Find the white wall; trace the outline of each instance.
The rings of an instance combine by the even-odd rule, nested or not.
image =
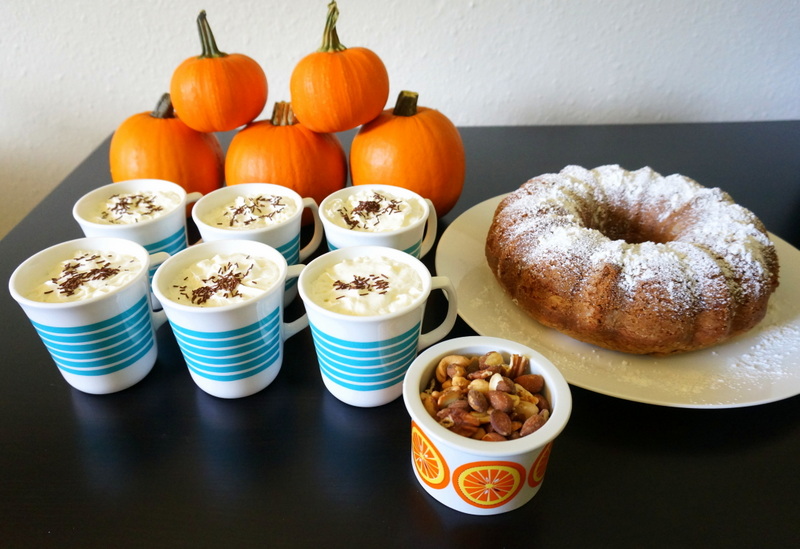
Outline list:
[[[346,46],[367,46],[383,58],[391,77],[390,103],[402,88],[419,91],[421,105],[437,108],[459,125],[525,125],[800,119],[800,3],[796,0],[402,0],[340,0],[339,35]],[[129,115],[152,109],[161,93],[167,91],[172,70],[184,59],[201,52],[194,18],[205,8],[222,51],[244,53],[260,62],[268,76],[270,92],[265,117],[276,100],[289,100],[288,80],[295,62],[319,46],[328,0],[1,0],[0,5],[0,178],[5,200],[0,201],[0,237],[16,223]]]

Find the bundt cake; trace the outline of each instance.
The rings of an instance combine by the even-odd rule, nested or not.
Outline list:
[[[570,165],[557,174],[546,174],[532,179],[500,201],[489,230],[485,248],[487,261],[496,278],[518,306],[541,323],[585,342],[627,353],[664,355],[707,348],[749,330],[764,318],[770,296],[778,286],[778,257],[763,224],[752,212],[734,203],[729,195],[717,188],[707,188],[682,175],[662,176],[649,168],[629,172],[613,164],[589,170]]]

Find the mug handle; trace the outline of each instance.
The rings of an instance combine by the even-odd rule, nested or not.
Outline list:
[[[156,329],[162,325],[166,321],[166,317],[162,309],[161,303],[160,303],[151,289],[150,294],[151,311],[155,315],[153,316],[154,328]],[[171,255],[167,252],[162,251],[149,254],[148,270],[152,264],[160,264],[167,260]],[[159,315],[159,313],[163,313],[163,318]]]
[[[153,328],[154,330],[158,330],[167,320],[166,312],[162,309],[157,311],[151,311],[151,317]]]
[[[307,313],[305,313],[297,319],[291,322],[283,322],[283,339],[284,341],[308,326],[308,320]],[[286,279],[297,278],[305,267],[303,264],[296,264],[288,267]]]
[[[321,243],[324,232],[319,214],[317,203],[311,198],[307,197],[302,199],[303,209],[307,208],[310,209],[313,217],[314,225],[314,231],[310,242],[299,251],[299,261],[301,262],[308,258],[313,252],[315,252]]]
[[[199,192],[191,192],[186,195],[186,203],[187,205],[192,204],[196,202],[201,198],[203,197],[203,194]]]
[[[433,247],[437,235],[438,225],[438,216],[433,202],[429,199],[424,200],[428,204],[429,210],[428,218],[426,224],[425,235],[421,245],[420,254],[420,258],[424,257]]]
[[[445,337],[451,330],[454,326],[457,316],[457,297],[455,289],[448,277],[442,276],[434,276],[431,280],[431,290],[440,289],[444,292],[448,302],[448,309],[446,317],[440,325],[426,333],[420,335],[417,347],[418,351],[423,349],[437,342]]]
[[[171,255],[167,252],[162,251],[149,254],[149,263],[148,267],[154,264],[158,264],[162,263],[167,260]]]

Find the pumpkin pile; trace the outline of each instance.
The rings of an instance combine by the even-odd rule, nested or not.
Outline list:
[[[385,109],[389,93],[389,75],[379,55],[364,47],[346,47],[340,42],[336,28],[339,11],[335,0],[329,3],[321,47],[301,59],[290,74],[291,102],[276,102],[270,119],[256,121],[268,101],[267,77],[257,62],[244,54],[222,52],[218,47],[204,11],[196,19],[202,47],[201,55],[184,60],[173,72],[168,94],[164,94],[155,110],[135,115],[122,122],[112,138],[110,156],[112,181],[140,178],[158,178],[177,182],[189,192],[198,191],[205,194],[224,185],[254,182],[268,182],[283,185],[320,202],[329,194],[347,185],[348,170],[353,184],[386,184],[407,188],[432,201],[439,217],[445,215],[455,204],[462,192],[465,175],[465,155],[460,135],[450,120],[437,110],[417,105],[418,93],[401,91],[394,108]],[[351,147],[349,161],[336,133],[359,128]],[[215,133],[238,129],[224,155]]]

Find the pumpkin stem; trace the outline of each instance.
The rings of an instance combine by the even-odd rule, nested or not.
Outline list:
[[[328,12],[323,37],[322,44],[318,51],[319,52],[333,53],[343,51],[347,48],[340,42],[336,28],[336,24],[338,19],[339,11],[335,0],[332,0],[328,5]]]
[[[274,126],[289,126],[297,123],[297,120],[294,115],[290,102],[276,102],[274,106],[271,121]]]
[[[171,118],[175,118],[174,110],[169,93],[164,93],[159,100],[155,109],[151,113],[151,117],[162,119]]]
[[[393,112],[394,116],[405,116],[409,117],[417,114],[417,103],[419,94],[416,92],[403,90],[398,96]]]
[[[200,58],[214,58],[227,56],[227,53],[221,52],[218,48],[213,34],[207,19],[205,10],[201,10],[197,18],[197,23],[201,41],[202,51]]]

